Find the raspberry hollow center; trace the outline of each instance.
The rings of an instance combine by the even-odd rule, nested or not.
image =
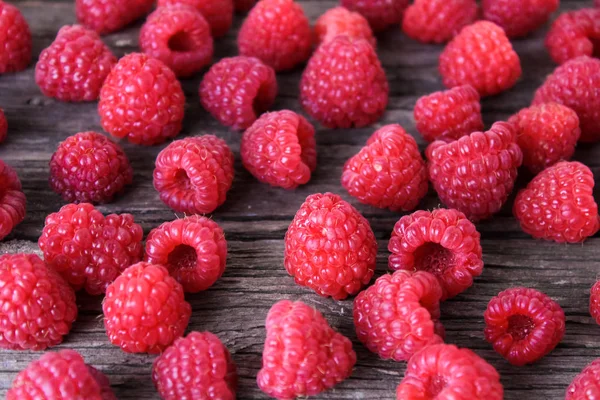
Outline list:
[[[253,101],[252,106],[254,112],[257,117],[264,113],[271,105],[273,100],[270,94],[270,86],[266,83],[261,84]]]
[[[447,381],[444,377],[439,375],[435,375],[430,379],[428,384],[426,388],[429,399],[435,399],[444,389],[447,385]]]
[[[414,253],[414,269],[429,272],[437,276],[443,275],[446,270],[454,264],[454,256],[451,251],[445,248],[441,244],[429,242],[418,247]]]
[[[172,252],[168,256],[168,267],[170,271],[177,270],[195,269],[197,262],[197,254],[195,249],[188,245],[182,244],[175,247]]]
[[[174,179],[175,184],[176,183],[177,187],[181,189],[182,190],[186,190],[190,189],[192,185],[188,175],[186,171],[182,169],[179,169],[175,174]]]
[[[523,315],[513,315],[508,318],[508,327],[507,331],[514,339],[518,340],[522,340],[529,336],[533,331],[535,327],[535,323],[531,317]]]
[[[169,49],[175,52],[188,52],[194,50],[198,48],[197,44],[190,34],[184,31],[179,31],[169,38],[168,45]]]

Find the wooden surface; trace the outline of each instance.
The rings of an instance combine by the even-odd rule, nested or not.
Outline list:
[[[377,48],[391,86],[389,109],[377,125],[362,129],[329,131],[318,127],[318,167],[310,183],[292,192],[261,185],[243,169],[237,155],[235,180],[226,202],[212,217],[225,229],[230,253],[225,274],[209,291],[187,297],[194,310],[188,330],[208,330],[218,335],[232,353],[240,375],[238,399],[266,398],[256,386],[255,377],[261,366],[261,354],[265,334],[264,320],[271,305],[281,299],[301,300],[319,309],[334,327],[352,339],[359,358],[352,376],[332,390],[317,397],[325,399],[392,399],[406,364],[380,360],[357,342],[353,327],[352,300],[339,302],[324,298],[294,284],[283,268],[283,237],[290,221],[307,194],[326,191],[337,192],[357,207],[370,221],[380,244],[377,275],[387,272],[387,243],[391,230],[400,215],[360,205],[345,193],[339,183],[343,162],[358,151],[376,127],[397,122],[415,135],[423,148],[425,143],[416,134],[411,112],[417,97],[442,88],[436,62],[442,47],[418,44],[394,29],[381,35]],[[600,240],[594,237],[582,245],[562,245],[535,241],[520,231],[510,212],[512,200],[498,216],[477,226],[482,234],[485,268],[473,287],[442,305],[442,320],[446,328],[447,342],[469,347],[492,363],[501,374],[506,399],[562,399],[568,383],[587,363],[600,356],[600,329],[588,314],[589,289],[599,272]],[[63,202],[48,186],[48,162],[58,143],[78,131],[101,130],[95,104],[67,104],[43,97],[34,83],[34,64],[19,74],[0,76],[0,105],[5,111],[10,124],[8,141],[0,146],[0,158],[16,169],[23,183],[28,209],[26,218],[0,246],[0,252],[35,252],[45,216],[59,209]],[[533,366],[513,367],[499,357],[483,339],[483,313],[489,300],[500,291],[516,284],[540,289],[559,302],[567,314],[567,331],[564,340],[553,352]],[[101,320],[101,299],[79,294],[79,316],[70,334],[59,348],[72,348],[81,352],[89,363],[106,372],[119,399],[158,399],[150,377],[151,356],[126,354],[108,342]],[[176,216],[161,202],[151,184],[155,156],[165,146],[139,147],[122,143],[135,171],[134,185],[114,203],[99,207],[104,212],[131,212],[146,231]],[[543,45],[545,29],[524,40],[513,41],[523,65],[523,77],[512,91],[482,101],[487,126],[528,105],[534,91],[554,67]],[[16,1],[33,30],[34,59],[49,45],[62,25],[75,23],[73,1]],[[223,137],[238,154],[240,134],[223,128],[200,107],[197,92],[201,76],[182,82],[188,99],[184,129],[180,137],[213,133]],[[0,393],[5,393],[16,373],[41,353],[3,351],[0,356]],[[280,90],[274,109],[298,109],[298,85],[301,69],[278,76]],[[139,25],[104,38],[119,57],[136,50]],[[236,54],[235,39],[242,17],[237,16],[234,29],[225,37],[216,41],[216,58]],[[600,174],[600,147],[582,146],[574,157],[590,166],[596,175]],[[329,0],[300,1],[311,21],[336,2]],[[430,209],[440,204],[432,189],[419,208]],[[562,10],[591,6],[592,1],[563,1]],[[524,173],[518,178],[520,188],[531,178]]]

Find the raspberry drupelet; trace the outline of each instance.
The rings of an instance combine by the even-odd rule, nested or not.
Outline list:
[[[342,185],[349,193],[363,203],[380,208],[387,208],[393,211],[409,211],[415,208],[428,191],[427,169],[416,142],[400,125],[392,124],[378,129],[368,140],[366,146],[345,163],[341,180]]]
[[[559,5],[559,0],[482,0],[483,17],[503,28],[507,36],[511,38],[522,37],[538,29],[544,25],[554,11],[556,11]]]
[[[226,195],[232,184],[234,175],[234,156],[224,140],[212,135],[197,136],[174,141],[161,151],[157,157],[153,176],[155,189],[159,192],[161,200],[175,211],[190,214],[203,214],[212,212],[226,200]]]
[[[16,226],[24,220],[26,212],[26,199],[22,189],[21,183],[15,171],[0,159],[0,240],[4,239]]]
[[[297,284],[309,287],[322,296],[330,296],[337,300],[345,299],[349,295],[354,295],[370,282],[375,270],[377,249],[377,242],[368,221],[353,207],[339,196],[331,193],[309,195],[296,214],[285,235],[285,244],[284,265],[289,274],[294,277]]]
[[[600,279],[591,288],[590,296],[590,300],[589,307],[590,315],[595,319],[596,323],[600,325]]]
[[[392,25],[401,23],[403,15],[410,2],[409,0],[341,0],[341,5],[349,10],[357,12],[364,16],[368,21],[374,32],[379,32]]]
[[[589,8],[565,12],[560,15],[554,22],[546,37],[545,44],[551,56],[556,63],[561,64],[571,59],[581,56],[598,56],[598,40],[600,37],[600,9]]]
[[[230,29],[233,21],[233,13],[234,9],[233,0],[158,0],[158,7],[169,7],[179,5],[188,5],[198,10],[204,17],[210,26],[212,37],[217,38],[224,36]]]
[[[8,123],[4,112],[2,108],[0,108],[0,143],[4,142],[6,139],[8,132]]]
[[[153,7],[155,0],[130,0],[126,1],[120,0],[75,0],[75,10],[77,18],[80,23],[102,35],[118,31],[147,14]]]
[[[0,74],[18,72],[26,69],[31,60],[32,54],[32,38],[29,26],[18,8],[10,4],[0,0]]]
[[[225,58],[214,64],[204,76],[199,88],[200,101],[203,107],[209,112],[222,124],[237,130],[247,129],[260,115],[271,107],[277,94],[278,88],[274,70],[255,57],[235,56],[237,57]]]
[[[294,189],[298,186],[307,183],[316,167],[317,161],[316,143],[314,138],[315,132],[313,126],[302,116],[287,110],[264,114],[245,131],[242,137],[240,152],[244,167],[261,182],[286,189]]]
[[[600,359],[596,359],[589,364],[575,377],[566,390],[565,400],[594,400],[600,396]]]
[[[282,300],[272,306],[266,318],[266,338],[262,357],[263,363],[257,377],[257,382],[260,389],[271,397],[283,400],[316,395],[331,388],[349,377],[356,362],[356,355],[349,339],[332,329],[319,311],[299,301]]]
[[[314,30],[316,39],[315,42],[318,45],[331,41],[338,35],[345,35],[351,38],[361,38],[367,40],[372,46],[376,47],[376,39],[371,29],[367,20],[359,13],[350,11],[347,8],[338,6],[328,10],[317,19]]]
[[[235,11],[239,13],[247,12],[248,11],[256,4],[257,0],[233,0],[234,6]]]

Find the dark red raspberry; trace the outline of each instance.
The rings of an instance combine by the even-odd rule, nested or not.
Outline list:
[[[449,88],[462,85],[469,84],[475,88],[481,96],[494,95],[509,89],[514,86],[522,73],[520,60],[503,30],[493,23],[486,21],[480,21],[466,27],[448,44],[440,56],[439,69],[445,86]]]
[[[471,85],[463,85],[444,91],[436,92],[418,99],[414,109],[414,117],[417,129],[424,139],[429,142],[439,139],[456,139],[474,132],[483,130],[484,126],[481,111],[480,97],[477,91]]]
[[[240,152],[244,167],[261,182],[286,189],[293,189],[309,181],[317,163],[316,143],[314,138],[315,132],[314,128],[304,117],[288,110],[264,114],[244,132],[241,143]]]
[[[346,35],[352,38],[361,38],[367,40],[372,46],[376,47],[376,40],[367,20],[359,13],[350,11],[344,7],[336,7],[328,10],[317,19],[315,27],[316,44],[327,43],[339,35]]]
[[[340,300],[357,293],[370,282],[375,270],[377,249],[377,242],[368,221],[353,207],[339,196],[331,193],[309,195],[296,214],[285,235],[285,253],[284,264],[288,273],[294,277],[297,284],[311,288],[323,296],[330,296],[337,300]]]
[[[499,211],[513,189],[517,174],[517,170],[522,162],[522,153],[515,141],[516,135],[512,125],[504,122],[497,122],[492,125],[491,129],[485,132],[475,132],[450,143],[440,140],[435,141],[429,145],[426,151],[430,179],[441,201],[447,206],[462,212],[471,220],[476,221],[488,218]]]
[[[148,13],[154,5],[155,0],[130,0],[126,1],[120,0],[75,0],[76,15],[79,22],[91,29],[102,35],[121,30],[128,25]]]
[[[584,55],[589,56],[593,56],[599,54],[595,48],[598,44],[600,36],[600,10],[590,8],[571,11],[563,13],[556,19],[547,35],[545,43],[551,56],[556,63],[561,64],[571,59]],[[557,3],[559,0],[552,0]]]
[[[6,395],[7,400],[29,400],[38,399],[71,400],[79,399],[94,400],[117,400],[111,389],[109,380],[104,374],[86,363],[80,354],[72,350],[62,350],[58,352],[49,352],[32,362],[18,374]]]
[[[600,359],[596,359],[584,368],[581,373],[576,376],[567,388],[565,400],[593,400],[599,398],[600,394]]]
[[[0,74],[22,71],[29,65],[32,55],[32,39],[29,26],[17,7],[0,0]]]
[[[152,57],[159,59],[172,69],[175,74],[180,77],[188,77],[201,70],[210,63],[213,55],[213,39],[210,32],[210,27],[200,12],[189,6],[182,5],[169,7],[160,7],[149,16],[140,31],[139,42],[142,51]]]
[[[589,308],[591,316],[594,318],[597,324],[600,324],[600,279],[591,287],[590,299],[590,303]]]
[[[279,399],[293,399],[299,397],[313,396],[331,388],[349,377],[356,362],[356,355],[349,339],[332,329],[319,311],[299,301],[282,300],[272,306],[266,320],[266,338],[262,357],[263,365],[257,376],[258,387],[269,396]]]
[[[556,11],[559,5],[559,0],[482,0],[483,17],[503,28],[507,36],[512,38],[525,36],[538,29],[547,22],[553,12]]]
[[[544,294],[534,289],[515,287],[501,292],[490,301],[484,314],[485,324],[485,337],[488,342],[493,344],[495,350],[512,364],[518,366],[533,363],[546,355],[553,350],[562,339],[565,333],[565,315],[560,305]]]
[[[15,171],[0,159],[0,240],[4,239],[13,229],[16,226],[24,220],[26,212],[26,199],[22,189],[21,183]]]
[[[478,6],[475,0],[457,0],[453,1],[437,0],[415,0],[414,4],[409,6],[404,14],[402,25],[402,30],[410,37],[424,43],[443,43],[449,41],[466,26],[471,24],[477,20],[479,12]]]
[[[469,349],[459,348],[454,345],[442,344],[429,346],[417,353],[409,360],[404,377],[397,389],[396,400],[417,400],[442,399],[465,400],[503,400],[503,388],[500,382],[500,376],[494,367]]]
[[[152,378],[161,398],[165,400],[196,399],[235,400],[236,396],[237,376],[236,367],[227,349],[215,335],[209,332],[191,332],[184,338],[179,338],[158,357],[154,361],[152,371]]]
[[[159,193],[162,201],[176,211],[191,214],[202,214],[212,212],[225,201],[227,192],[232,185],[234,174],[234,156],[224,140],[211,135],[187,138],[173,142],[160,152],[157,158],[153,175],[155,188]]]
[[[523,109],[510,118],[508,122],[512,124],[516,131],[517,142],[523,153],[523,163],[532,173],[537,173],[561,160],[569,160],[574,153],[577,142],[581,134],[578,115],[569,108],[557,103],[545,103]]]
[[[526,188],[520,191],[515,200],[513,211],[523,230],[534,237],[561,243],[565,242],[572,243],[581,242],[593,235],[600,229],[600,218],[598,214],[598,206],[593,197],[594,176],[588,167],[578,162],[560,162],[541,172],[528,184]]]
[[[158,6],[187,5],[197,9],[204,17],[210,26],[212,35],[215,38],[223,36],[228,32],[231,27],[233,20],[233,13],[234,9],[233,0],[158,0]]]
[[[0,108],[0,143],[4,142],[6,139],[8,131],[8,125],[6,117],[4,112],[2,108]]]
[[[104,203],[109,202],[118,194],[123,192],[125,186],[131,184],[133,180],[133,171],[127,158],[121,147],[111,141],[103,135],[95,132],[84,132],[68,137],[65,141],[60,143],[50,162],[50,185],[53,190],[61,195],[66,202],[87,202]]]
[[[5,254],[0,257],[0,285],[2,289],[0,293],[0,347],[5,349],[18,350],[42,350],[61,343],[64,336],[68,334],[77,316],[77,307],[73,290],[55,271],[47,266],[36,254]]]
[[[271,107],[277,94],[278,88],[274,70],[256,58],[252,57],[236,56],[238,57],[224,58],[214,64],[204,76],[199,88],[200,100],[203,107],[208,111],[222,124],[240,130],[248,128],[260,115]]]
[[[248,11],[256,4],[257,0],[233,0],[234,4],[235,11],[240,13]]]
[[[261,0],[252,9],[242,25],[238,37],[239,54],[258,58],[271,67],[276,71],[288,70],[305,61],[309,58],[312,48],[312,31],[308,20],[301,6],[292,0]]]
[[[374,49],[365,39],[351,39],[346,36],[337,36],[332,40],[320,46],[312,57],[303,73],[300,85],[300,100],[306,112],[325,126],[329,128],[338,128],[363,127],[375,122],[382,116],[385,111],[388,101],[389,87],[385,72],[382,67]]]
[[[413,210],[428,191],[428,181],[426,165],[420,153],[417,143],[400,125],[392,124],[378,129],[368,140],[366,146],[345,163],[341,180],[342,186],[354,197],[363,203],[380,208],[388,208],[393,211],[408,211]]]
[[[401,23],[403,14],[409,4],[410,0],[341,0],[341,5],[349,10],[358,12],[367,19],[374,32],[379,32],[385,29],[389,26]]]

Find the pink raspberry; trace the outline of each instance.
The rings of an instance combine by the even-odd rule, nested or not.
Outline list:
[[[320,44],[328,42],[332,40],[339,35],[345,35],[351,38],[361,38],[367,40],[372,46],[376,47],[376,40],[367,20],[359,13],[351,11],[344,7],[336,7],[328,10],[320,16],[316,22],[315,27],[316,44]]]
[[[600,359],[596,359],[584,368],[581,373],[576,376],[567,388],[565,400],[593,400],[600,396]]]
[[[198,10],[204,17],[210,26],[212,35],[215,38],[222,37],[230,30],[233,20],[233,11],[234,9],[233,0],[158,0],[158,6],[160,7],[167,6],[168,7],[176,5],[188,5]]]
[[[4,112],[2,108],[0,108],[0,143],[4,142],[6,139],[8,131],[8,125],[6,117]]]
[[[140,18],[149,12],[154,4],[155,0],[75,0],[75,9],[77,18],[80,23],[102,35],[118,31]]]
[[[545,43],[551,56],[556,63],[561,64],[569,60],[582,56],[597,56],[598,52],[595,46],[598,46],[598,41],[600,37],[600,9],[594,9],[590,8],[566,12],[562,14],[556,19],[547,35]],[[552,0],[557,3],[559,0]]]
[[[32,54],[32,40],[30,28],[27,22],[17,7],[0,0],[0,74],[18,72],[26,69],[31,60]]]
[[[24,220],[26,212],[26,199],[22,189],[21,183],[15,171],[0,159],[0,240],[4,239],[16,226]]]
[[[591,316],[595,319],[596,323],[600,325],[600,279],[591,287],[590,298],[589,309]]]
[[[512,38],[525,36],[538,29],[547,22],[552,13],[557,10],[559,4],[559,0],[482,0],[483,17],[488,20],[493,22],[504,29],[508,37]]]
[[[341,0],[341,5],[349,10],[357,12],[364,16],[368,21],[374,32],[379,32],[394,24],[401,23],[403,14],[410,2],[409,0]]]

